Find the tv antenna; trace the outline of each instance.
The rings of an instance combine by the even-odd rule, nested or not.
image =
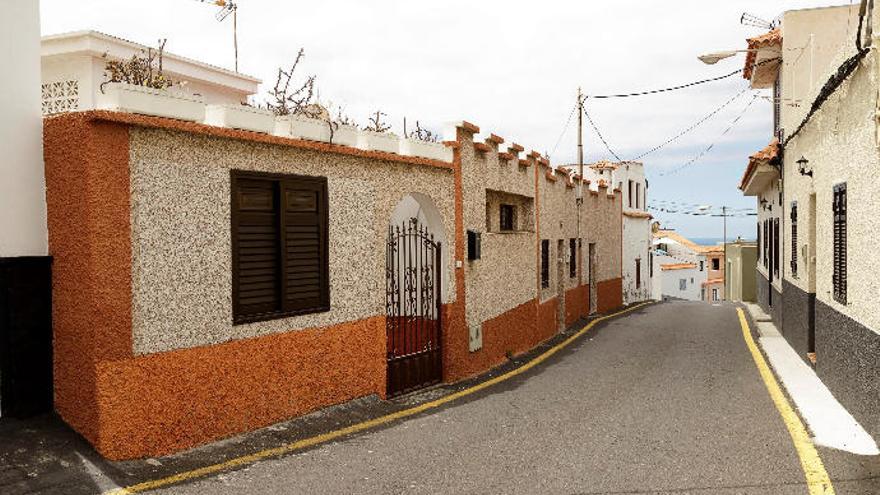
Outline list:
[[[234,56],[235,72],[237,73],[239,69],[238,64],[238,53],[237,30],[237,4],[231,0],[197,0],[201,3],[205,3],[212,4],[221,8],[219,9],[215,15],[215,19],[219,22],[223,21],[232,14],[233,21],[233,30],[234,52]]]
[[[747,26],[760,28],[768,30],[771,30],[777,27],[777,20],[769,21],[746,12],[742,14],[740,21],[741,24]]]

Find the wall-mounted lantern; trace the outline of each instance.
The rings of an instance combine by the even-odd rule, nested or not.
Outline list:
[[[768,201],[766,199],[762,198],[760,201],[760,206],[761,204],[762,209],[766,210]]]
[[[798,161],[797,159],[798,169],[799,173],[803,176],[808,176],[812,178],[813,176],[813,172],[812,167],[809,167],[809,160],[802,156]]]

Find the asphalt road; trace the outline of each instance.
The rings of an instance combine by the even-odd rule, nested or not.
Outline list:
[[[739,494],[807,494],[804,475],[794,446],[745,345],[734,307],[693,303],[665,303],[645,308],[600,327],[534,370],[434,412],[306,452],[256,463],[252,466],[155,492],[181,494],[224,493],[308,494],[317,493],[523,493],[600,494],[684,493]],[[840,477],[836,493],[878,493],[876,458],[858,461],[824,450],[820,451],[833,478]]]

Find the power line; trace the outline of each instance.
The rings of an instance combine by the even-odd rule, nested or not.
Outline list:
[[[573,116],[576,110],[577,110],[578,104],[575,104],[572,108],[566,123],[555,144],[552,151],[549,156],[553,156],[557,150],[566,132],[570,125]]]
[[[596,133],[599,138],[604,145],[607,151],[619,162],[623,161],[618,154],[613,151],[610,147],[588,112],[584,108],[584,113],[588,120],[591,126]]]
[[[730,132],[741,119],[752,105],[757,99],[759,96],[756,92],[746,106],[736,117],[725,130],[721,133],[717,139],[697,155],[687,162],[676,168],[666,172],[658,174],[660,176],[664,176],[674,174],[695,163],[704,156],[709,153],[724,136]]]
[[[694,130],[717,114],[722,110],[738,99],[750,89],[747,85],[745,88],[720,106],[694,124],[663,143],[638,156],[633,159],[635,161],[639,160],[657,151],[674,142],[685,135]]]
[[[600,99],[625,98],[657,94],[684,89],[729,78],[745,71],[745,67],[740,69],[724,75],[692,82],[675,86],[664,88],[631,93],[600,95],[587,95],[583,98]],[[751,66],[752,69],[768,63],[779,62],[781,58],[772,58],[756,63]]]
[[[706,207],[709,208],[716,208],[720,209],[721,207],[712,205],[708,205],[704,203],[689,203],[672,200],[655,199],[651,198],[650,204],[655,205],[659,203],[661,205],[685,207],[702,208]],[[738,208],[724,206],[730,211],[738,210],[749,211],[755,211],[755,209],[750,207]]]

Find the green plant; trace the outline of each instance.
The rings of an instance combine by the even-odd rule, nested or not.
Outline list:
[[[384,122],[383,117],[387,116],[386,114],[378,110],[373,114],[372,113],[369,119],[369,124],[362,128],[364,129],[362,130],[380,133],[384,133],[390,130],[392,128]]]
[[[100,86],[102,93],[106,84],[111,83],[124,83],[158,89],[166,89],[176,84],[171,78],[165,76],[163,69],[163,59],[164,49],[167,39],[160,39],[157,51],[152,48],[141,50],[141,55],[135,54],[129,60],[106,60],[104,74],[106,79]],[[107,52],[102,57],[107,59]]]

